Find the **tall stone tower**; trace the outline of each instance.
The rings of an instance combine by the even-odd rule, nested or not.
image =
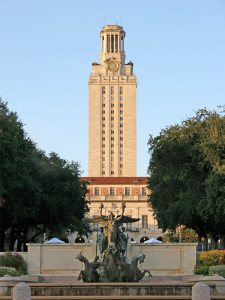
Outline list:
[[[133,73],[133,62],[125,63],[125,56],[124,45],[125,33],[122,26],[115,25],[103,26],[103,29],[100,33],[101,42],[100,63],[92,62],[92,73],[89,78],[89,177],[136,177],[136,88],[137,86],[136,77]]]

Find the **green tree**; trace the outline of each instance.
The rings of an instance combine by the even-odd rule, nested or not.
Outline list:
[[[4,206],[0,207],[0,223],[1,251],[4,251],[5,232],[7,232],[10,240],[10,249],[12,250],[17,239],[17,250],[20,251],[22,244],[26,245],[26,242],[33,241],[42,233],[47,232],[51,235],[64,233],[70,231],[78,231],[83,234],[88,228],[82,225],[82,219],[85,213],[88,209],[85,195],[87,191],[85,183],[80,181],[80,176],[79,165],[74,162],[70,163],[62,159],[57,154],[52,153],[48,156],[42,151],[36,148],[35,144],[30,140],[23,129],[23,125],[18,119],[17,114],[9,111],[6,103],[0,101],[0,197],[5,200]]]
[[[149,198],[149,205],[151,206],[160,226],[164,231],[168,229],[173,230],[179,225],[184,225],[195,230],[199,236],[199,241],[202,236],[206,237],[209,232],[215,237],[219,233],[214,220],[205,214],[206,203],[215,201],[209,191],[210,178],[217,169],[223,174],[224,166],[224,161],[225,145],[224,141],[225,131],[225,118],[222,113],[212,112],[204,109],[198,111],[193,118],[189,118],[181,123],[167,128],[161,131],[160,135],[154,138],[150,136],[148,144],[151,155],[148,171],[150,176],[148,185],[152,192]],[[217,212],[218,218],[222,218],[221,210]],[[219,201],[217,196],[216,201]]]

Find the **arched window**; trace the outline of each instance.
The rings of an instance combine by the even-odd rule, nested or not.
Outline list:
[[[144,243],[145,241],[149,240],[149,238],[145,236],[140,239],[140,243]]]
[[[85,243],[85,242],[84,238],[80,237],[78,237],[75,239],[75,243]]]

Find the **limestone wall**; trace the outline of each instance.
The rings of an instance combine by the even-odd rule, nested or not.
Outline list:
[[[89,261],[93,261],[96,254],[96,247],[94,242],[89,244],[57,244],[53,245],[43,244],[28,244],[28,256],[27,254],[28,270],[29,274],[47,274],[54,275],[65,274],[78,275],[83,268],[82,263],[76,259],[77,254],[81,252]],[[128,244],[128,251],[127,255],[130,261],[132,257],[140,253],[144,253],[146,256],[145,262],[138,267],[141,269],[149,269],[153,275],[170,275],[175,274],[186,275],[190,275],[194,273],[194,268],[196,261],[196,243],[188,243],[184,244]]]

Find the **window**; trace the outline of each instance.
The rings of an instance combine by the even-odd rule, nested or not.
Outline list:
[[[112,162],[111,167],[112,170],[114,168],[114,164]]]
[[[114,175],[114,171],[111,171],[111,175]]]
[[[102,134],[105,134],[105,130],[102,130]]]
[[[111,127],[114,127],[114,123],[111,123]]]
[[[105,150],[102,150],[102,154],[104,155],[105,154]]]
[[[105,137],[102,137],[102,141],[105,141]]]
[[[114,101],[114,96],[111,96],[111,101]]]
[[[126,231],[132,231],[132,223],[126,223]],[[130,215],[126,215],[131,218],[133,217]]]
[[[120,175],[123,175],[123,171],[121,169],[120,171]]]
[[[111,110],[111,114],[114,114],[114,110]]]
[[[102,117],[102,121],[105,121],[105,117]]]
[[[114,154],[114,150],[111,150],[111,154]]]
[[[148,216],[146,215],[142,215],[142,228],[148,228]]]
[[[114,103],[111,103],[111,107],[114,107]]]
[[[125,187],[125,195],[130,195],[130,188],[129,187]]]
[[[120,123],[120,127],[123,127],[123,125],[124,124]]]
[[[102,100],[104,101],[105,100],[105,96],[102,96]]]
[[[102,157],[102,161],[105,161],[105,157]]]
[[[111,141],[114,141],[114,137],[111,137]]]
[[[120,150],[120,154],[123,154],[123,150]]]
[[[123,141],[123,137],[120,137],[120,141]]]
[[[115,188],[114,187],[110,187],[110,195],[115,195]]]
[[[123,161],[123,157],[120,157],[120,161]]]
[[[111,148],[114,148],[114,144],[111,144]]]
[[[123,168],[123,164],[120,164],[120,168]]]
[[[93,227],[93,231],[99,231],[99,224],[97,223],[92,223],[93,225],[92,229]]]
[[[105,94],[105,87],[102,87],[102,94]]]
[[[105,103],[104,104],[103,102],[102,107],[105,107]]]
[[[121,95],[120,97],[120,101],[123,101],[123,97]]]
[[[123,103],[120,103],[120,107],[123,107]]]
[[[111,94],[114,94],[114,87],[111,87]]]
[[[123,121],[123,117],[120,117],[120,121]]]
[[[111,117],[111,121],[114,121],[114,117]]]
[[[102,148],[105,148],[105,144],[102,144]]]
[[[120,148],[123,148],[123,144],[120,144]]]
[[[123,134],[123,130],[120,130],[120,134]]]
[[[103,122],[102,127],[105,127],[105,124]]]
[[[120,87],[120,94],[123,94],[123,87]]]
[[[111,157],[111,161],[114,161],[114,157]]]
[[[114,130],[111,130],[111,134],[114,134]]]
[[[105,175],[105,171],[103,169],[102,174],[103,175]]]
[[[102,164],[102,168],[104,169],[105,168],[105,164]]]
[[[105,110],[102,110],[102,114],[105,114]]]
[[[142,195],[146,195],[147,193],[147,188],[146,187],[142,187]]]
[[[120,110],[120,114],[123,114],[123,110]]]
[[[97,195],[99,195],[99,188],[97,186],[94,190],[94,194]]]

